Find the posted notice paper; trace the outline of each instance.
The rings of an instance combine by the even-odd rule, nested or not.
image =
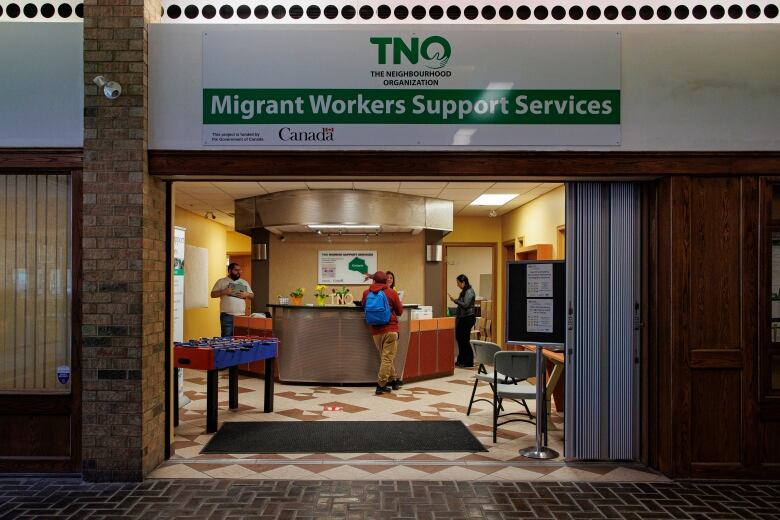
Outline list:
[[[527,264],[526,290],[528,298],[549,298],[553,297],[553,264]]]
[[[550,299],[527,299],[527,332],[553,333],[553,306],[554,300]]]

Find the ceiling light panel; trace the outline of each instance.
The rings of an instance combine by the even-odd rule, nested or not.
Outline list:
[[[511,200],[512,200],[518,196],[517,194],[483,194],[471,202],[471,205],[476,206],[502,206]]]

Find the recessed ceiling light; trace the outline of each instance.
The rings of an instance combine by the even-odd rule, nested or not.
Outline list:
[[[360,225],[362,224],[311,224],[306,226],[311,229],[376,229],[380,228],[380,225],[372,224]]]
[[[470,203],[470,205],[481,206],[502,206],[518,196],[518,194],[482,194],[476,199]]]

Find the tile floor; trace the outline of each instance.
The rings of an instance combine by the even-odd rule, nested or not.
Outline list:
[[[662,476],[639,465],[567,464],[563,459],[541,462],[520,457],[517,451],[534,443],[535,427],[530,423],[516,422],[499,427],[498,442],[492,443],[492,416],[489,402],[475,403],[470,416],[465,414],[473,382],[470,369],[456,369],[454,376],[407,384],[401,390],[382,396],[374,396],[373,387],[330,387],[275,384],[274,413],[262,413],[262,379],[241,377],[239,383],[239,409],[231,411],[227,405],[227,373],[221,374],[220,383],[219,421],[268,421],[293,420],[314,421],[341,420],[461,420],[489,451],[480,453],[410,453],[208,454],[199,453],[212,435],[205,433],[206,390],[204,372],[185,370],[185,393],[192,401],[180,410],[180,424],[175,431],[174,456],[151,474],[148,478],[209,478],[299,480],[384,480],[531,481],[619,481],[645,482],[667,480]],[[563,416],[553,413],[548,446],[563,454]],[[488,385],[480,384],[477,397],[491,398]],[[519,404],[507,403],[508,410],[520,409]],[[534,403],[529,401],[529,406],[534,412]]]

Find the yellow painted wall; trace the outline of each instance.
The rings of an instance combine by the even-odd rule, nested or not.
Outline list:
[[[459,217],[455,216],[453,223],[453,231],[444,237],[444,243],[451,242],[500,242],[502,233],[501,230],[501,218],[477,217]]]
[[[302,287],[306,290],[302,303],[315,303],[313,292],[317,283],[318,269],[318,251],[323,250],[337,250],[348,249],[377,251],[378,270],[393,271],[397,278],[396,288],[405,292],[404,303],[424,304],[424,235],[420,234],[416,236],[409,234],[383,234],[378,237],[371,237],[367,244],[362,237],[333,237],[333,243],[327,243],[324,238],[305,233],[290,233],[285,235],[287,241],[281,242],[277,236],[271,236],[270,253],[270,295],[273,302],[279,294],[286,296],[295,288]],[[359,300],[366,286],[349,286],[352,294]]]
[[[555,258],[563,257],[557,250],[557,227],[565,224],[565,187],[561,186],[536,199],[502,216],[502,240],[512,240],[518,236],[524,236],[526,246],[537,244],[553,244],[553,254]]]
[[[177,206],[174,212],[174,225],[185,228],[185,245],[208,248],[209,291],[218,278],[226,276],[227,235],[229,230],[226,226],[206,219],[201,215],[195,214]],[[209,304],[208,308],[185,309],[184,316],[184,339],[220,336],[219,315],[219,299],[209,298]]]
[[[497,266],[494,270],[496,289],[495,307],[496,311],[496,321],[493,326],[496,343],[503,344],[502,336],[503,332],[503,301],[504,295],[501,241],[502,233],[502,219],[486,217],[459,217],[455,216],[453,224],[453,231],[444,238],[444,243],[488,243],[495,244],[495,250]],[[447,287],[453,285],[453,281],[447,280]]]
[[[228,230],[226,238],[226,249],[228,253],[249,253],[251,250],[251,237],[247,235],[237,232]]]

